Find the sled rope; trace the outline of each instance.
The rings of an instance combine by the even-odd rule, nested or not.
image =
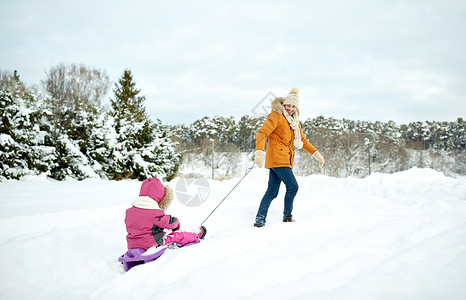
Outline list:
[[[223,199],[210,213],[201,224],[200,226],[202,226],[207,220],[215,211],[225,200],[231,193],[239,184],[250,172],[255,166],[253,162],[253,165],[249,168],[245,174],[237,183],[229,192]]]

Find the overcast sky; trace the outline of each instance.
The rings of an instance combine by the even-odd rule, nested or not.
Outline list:
[[[148,1],[136,0],[130,1],[0,0],[0,69],[17,70],[25,84],[39,84],[45,77],[45,71],[59,63],[75,63],[106,70],[115,83],[126,68],[131,70],[137,87],[147,99],[146,106],[150,116],[169,124],[188,124],[203,117],[257,115],[269,110],[270,95],[285,96],[293,86],[300,89],[301,118],[320,116],[375,121],[392,120],[399,124],[425,120],[450,121],[466,116],[466,0],[424,0],[402,1],[391,0],[285,1]]]

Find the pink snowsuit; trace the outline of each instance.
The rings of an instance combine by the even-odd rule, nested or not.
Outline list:
[[[190,242],[194,242],[199,240],[198,234],[190,232],[177,231],[180,227],[180,223],[177,218],[164,213],[163,209],[167,208],[172,199],[172,194],[168,187],[164,187],[158,178],[148,178],[143,183],[141,187],[140,196],[133,201],[133,207],[126,210],[126,216],[125,221],[127,232],[127,241],[128,249],[137,248],[141,248],[147,250],[153,246],[157,247],[175,242],[184,245]],[[165,230],[173,230],[167,236]]]

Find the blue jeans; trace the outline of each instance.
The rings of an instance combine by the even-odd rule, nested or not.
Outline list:
[[[292,217],[293,204],[295,195],[297,194],[298,188],[298,184],[291,168],[287,167],[280,167],[276,168],[269,168],[269,176],[268,187],[266,192],[261,201],[258,212],[256,216],[256,224],[261,225],[261,226],[265,225],[267,213],[270,205],[273,200],[277,197],[279,190],[281,182],[285,182],[284,183],[286,187],[286,192],[284,200],[284,205],[283,218]]]

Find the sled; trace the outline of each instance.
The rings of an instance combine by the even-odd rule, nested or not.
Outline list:
[[[199,243],[199,241],[188,243],[183,246],[181,244],[175,243],[171,244],[161,247],[155,253],[147,254],[145,256],[146,250],[139,248],[134,248],[130,249],[124,254],[118,258],[118,261],[122,263],[126,272],[132,268],[138,265],[143,264],[154,261],[164,254],[167,249],[175,249],[187,246],[194,244]]]

